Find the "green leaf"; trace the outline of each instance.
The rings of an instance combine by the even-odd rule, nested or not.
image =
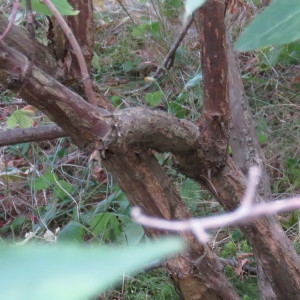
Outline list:
[[[298,41],[295,42],[278,47],[277,47],[273,50],[277,51],[278,54],[276,58],[275,64],[272,65],[279,64],[289,64],[287,65],[298,64],[300,61],[300,42]],[[273,48],[272,46],[271,50]]]
[[[174,115],[179,118],[183,118],[186,116],[187,112],[187,110],[183,104],[185,100],[184,101],[184,97],[179,98],[179,97],[175,100],[177,101],[168,102],[168,111]]]
[[[60,13],[62,15],[76,15],[80,12],[78,10],[74,10],[71,5],[66,1],[68,0],[51,0],[52,3]],[[48,16],[52,15],[51,11],[49,10],[45,4],[41,3],[41,1],[39,0],[31,0],[32,5],[32,9],[37,12],[43,15],[48,15]],[[24,8],[26,7],[25,2],[25,0],[21,0],[21,4]]]
[[[104,212],[106,213],[100,213],[95,215],[91,221],[90,225],[92,233],[92,234],[97,235],[101,235],[102,239],[112,241],[114,241],[118,235],[122,232],[121,229],[120,223],[117,218],[114,214],[109,212]]]
[[[267,123],[265,119],[266,118],[261,118],[257,121],[256,128],[256,135],[259,143],[262,145],[266,143],[267,143],[267,127],[268,129]]]
[[[34,190],[38,191],[46,189],[53,185],[57,179],[55,174],[51,172],[51,169],[47,169],[44,174],[34,179],[34,180],[32,183]]]
[[[184,18],[185,22],[186,20],[194,11],[202,6],[206,1],[207,0],[186,0],[185,3],[185,11]]]
[[[181,196],[184,200],[191,201],[199,201],[200,199],[200,191],[199,184],[196,182],[190,179],[186,179],[183,184],[180,192]]]
[[[136,245],[141,242],[142,239],[144,238],[145,234],[144,230],[142,226],[132,221],[131,217],[127,216],[128,215],[117,214],[118,219],[122,222],[123,233],[124,234],[119,236],[117,241],[127,245]]]
[[[124,71],[127,72],[128,72],[134,69],[136,66],[137,65],[135,61],[133,60],[128,60],[130,61],[125,61],[122,65]]]
[[[257,139],[260,145],[263,145],[267,143],[267,137],[264,133],[258,132],[256,133]]]
[[[89,298],[101,293],[107,288],[121,280],[123,274],[131,274],[139,270],[144,267],[152,261],[158,259],[162,259],[183,249],[183,243],[177,239],[169,239],[140,246],[122,248],[84,247],[60,244],[52,246],[30,245],[16,247],[0,245],[0,262],[1,266],[0,273],[1,279],[0,283],[1,299],[18,300],[30,299],[31,300],[80,300]]]
[[[23,225],[25,221],[25,216],[20,216],[16,218],[15,218],[10,225],[12,227],[10,228],[16,229],[18,227]]]
[[[133,28],[131,33],[133,37],[140,37],[144,35],[145,35],[145,34],[147,30],[147,25],[145,24],[141,24],[143,25],[139,25]]]
[[[122,102],[122,100],[119,96],[113,95],[111,98],[111,103],[112,103],[114,107],[118,107]]]
[[[235,241],[239,241],[243,239],[244,238],[243,234],[240,229],[235,229],[232,233],[232,240]]]
[[[60,232],[58,235],[58,241],[61,242],[83,242],[84,229],[82,225],[79,223],[74,221],[70,221]]]
[[[143,227],[135,223],[131,222],[131,223],[126,224],[124,228],[124,233],[126,236],[126,241],[128,245],[136,245],[141,242],[142,238],[146,235],[145,234]]]
[[[69,195],[72,194],[73,190],[74,190],[74,186],[73,185],[69,183],[64,180],[56,180],[54,184],[54,196],[59,199],[62,200],[66,199],[64,198],[69,198]]]
[[[162,102],[162,98],[163,94],[161,91],[155,91],[157,92],[149,93],[145,94],[146,103],[151,106],[155,106],[154,107],[158,105]]]
[[[289,43],[300,39],[300,5],[299,0],[289,0],[287,5],[287,0],[274,0],[248,25],[240,36],[235,45],[235,49],[239,51],[248,51],[264,47]]]
[[[7,128],[9,129],[13,129],[17,127],[26,128],[30,127],[33,125],[33,121],[34,122],[32,117],[28,116],[27,112],[22,110],[15,110],[11,115],[11,116],[7,118],[6,123]]]

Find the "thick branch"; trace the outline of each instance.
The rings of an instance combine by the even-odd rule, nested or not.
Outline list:
[[[72,31],[68,26],[67,23],[63,17],[50,0],[43,0],[43,2],[49,9],[53,14],[61,27],[63,30],[72,48],[72,50],[76,57],[78,62],[81,74],[81,78],[84,86],[86,95],[88,99],[88,102],[95,105],[97,104],[97,100],[92,86],[92,81],[90,77],[87,65],[80,47],[79,44]]]
[[[45,71],[50,74],[54,74],[57,67],[57,64],[53,56],[49,55],[49,49],[41,45],[37,44],[38,43],[33,44],[31,39],[28,37],[28,33],[22,28],[12,24],[12,25],[8,33],[4,38],[3,41],[10,46],[24,54],[25,56],[30,57],[35,53],[34,61],[37,66],[41,68]],[[4,17],[4,16],[0,14],[0,32],[3,32],[8,25],[8,21]]]
[[[195,178],[201,168],[205,169],[206,165],[201,165],[203,158],[201,137],[197,127],[188,121],[180,120],[173,116],[161,111],[154,111],[144,108],[134,108],[117,111],[113,114],[103,109],[98,108],[87,103],[79,96],[33,65],[31,74],[27,74],[29,62],[25,56],[1,43],[0,47],[1,63],[0,68],[7,73],[5,80],[7,87],[17,93],[21,88],[20,96],[28,102],[42,111],[69,135],[73,138],[76,144],[81,147],[89,141],[101,139],[104,143],[103,148],[120,148],[124,145],[141,148],[152,148],[162,152],[168,151],[174,153],[179,164],[185,172]]]
[[[174,116],[162,111],[157,110],[157,111],[145,108],[137,107],[135,108],[129,108],[114,112],[114,117],[116,124],[117,132],[116,141],[118,145],[137,146],[144,148],[151,148],[161,152],[171,152],[176,155],[183,155],[197,150],[197,146],[200,135],[197,126],[190,122],[185,120],[181,120]]]
[[[229,107],[228,80],[228,67],[226,43],[226,30],[224,21],[225,11],[225,1],[208,0],[204,6],[196,12],[195,18],[200,37],[201,55],[201,63],[203,75],[203,108],[199,124],[201,130],[203,135],[203,140],[207,143],[206,160],[211,162],[210,168],[213,171],[225,165],[227,154],[228,141]]]
[[[29,68],[31,62],[23,55],[19,52],[7,46],[3,43],[0,43],[0,51],[2,75],[2,83],[19,95],[30,104],[36,107],[42,111],[54,122],[73,138],[74,142],[79,146],[83,147],[88,141],[97,140],[99,136],[104,136],[111,131],[112,124],[109,123],[110,119],[106,118],[111,114],[107,111],[89,104],[77,94],[76,94],[33,65]]]

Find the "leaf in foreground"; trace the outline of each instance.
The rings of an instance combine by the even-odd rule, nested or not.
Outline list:
[[[74,10],[67,0],[52,0],[52,3],[60,13],[62,15],[76,15],[80,12],[78,10]],[[39,0],[31,0],[32,2],[32,9],[37,12],[44,15],[52,15],[51,11],[48,8],[48,7]],[[21,5],[24,7],[26,7],[25,0],[21,0]]]
[[[18,300],[30,299],[31,300],[80,300],[100,293],[122,279],[122,275],[127,274],[131,274],[139,270],[154,260],[164,258],[183,249],[183,245],[181,241],[177,239],[169,239],[158,242],[152,243],[139,246],[122,248],[94,247],[82,247],[71,245],[56,245],[52,246],[38,245],[30,245],[15,247],[2,245],[0,248],[0,263],[1,267],[0,272],[0,287],[1,299]]]
[[[274,45],[286,44],[294,41],[300,38],[300,4],[299,0],[275,0],[269,4],[246,28],[237,41],[234,48],[239,51],[248,51]]]
[[[207,0],[186,0],[185,3],[185,9],[184,20],[186,21],[189,16],[197,9],[201,7],[206,1]]]

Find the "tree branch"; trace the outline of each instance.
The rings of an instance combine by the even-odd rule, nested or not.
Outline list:
[[[13,0],[13,4],[11,16],[8,24],[7,27],[2,34],[1,36],[0,34],[0,41],[2,41],[8,33],[10,30],[15,20],[17,12],[18,12],[18,9],[20,5],[19,0],[15,0],[14,2]]]
[[[83,147],[88,143],[95,140],[111,131],[112,121],[108,116],[111,116],[111,113],[104,109],[99,108],[87,103],[84,99],[61,84],[53,78],[34,65],[32,67],[32,71],[28,73],[30,62],[24,55],[0,42],[0,47],[1,69],[4,74],[1,82],[9,89],[18,94],[30,104],[42,111],[54,122],[60,127],[69,135],[79,147]]]
[[[67,134],[60,128],[55,124],[45,126],[20,129],[8,130],[4,131],[0,131],[0,146],[19,144],[20,143],[37,141],[48,140],[67,136]]]
[[[89,102],[94,105],[97,105],[97,100],[95,94],[93,90],[92,83],[86,63],[80,47],[78,42],[75,38],[72,31],[69,27],[67,23],[59,12],[50,0],[41,0],[41,2],[45,4],[53,14],[59,24],[64,32],[68,40],[72,47],[78,61],[81,72],[83,85],[84,85],[85,91],[87,97]]]

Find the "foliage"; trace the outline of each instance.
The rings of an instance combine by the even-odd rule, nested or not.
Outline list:
[[[189,16],[197,9],[203,5],[206,1],[207,0],[186,0],[185,3],[185,11],[184,20],[186,20],[188,16]]]
[[[176,292],[172,283],[167,276],[164,270],[160,268],[160,269],[151,270],[146,272],[142,272],[134,277],[125,277],[121,287],[117,287],[113,290],[109,290],[104,294],[102,295],[101,300],[121,298],[125,300],[142,300],[146,299],[153,300],[179,300],[179,296]]]
[[[160,259],[182,250],[183,246],[179,240],[171,239],[141,246],[114,249],[95,246],[91,247],[80,247],[69,244],[63,244],[52,246],[53,247],[32,244],[23,246],[10,246],[0,245],[1,277],[0,288],[3,299],[20,300],[26,299],[37,300],[43,299],[80,300],[104,292],[104,290],[122,279],[122,274],[130,274],[139,270],[154,259]]]

